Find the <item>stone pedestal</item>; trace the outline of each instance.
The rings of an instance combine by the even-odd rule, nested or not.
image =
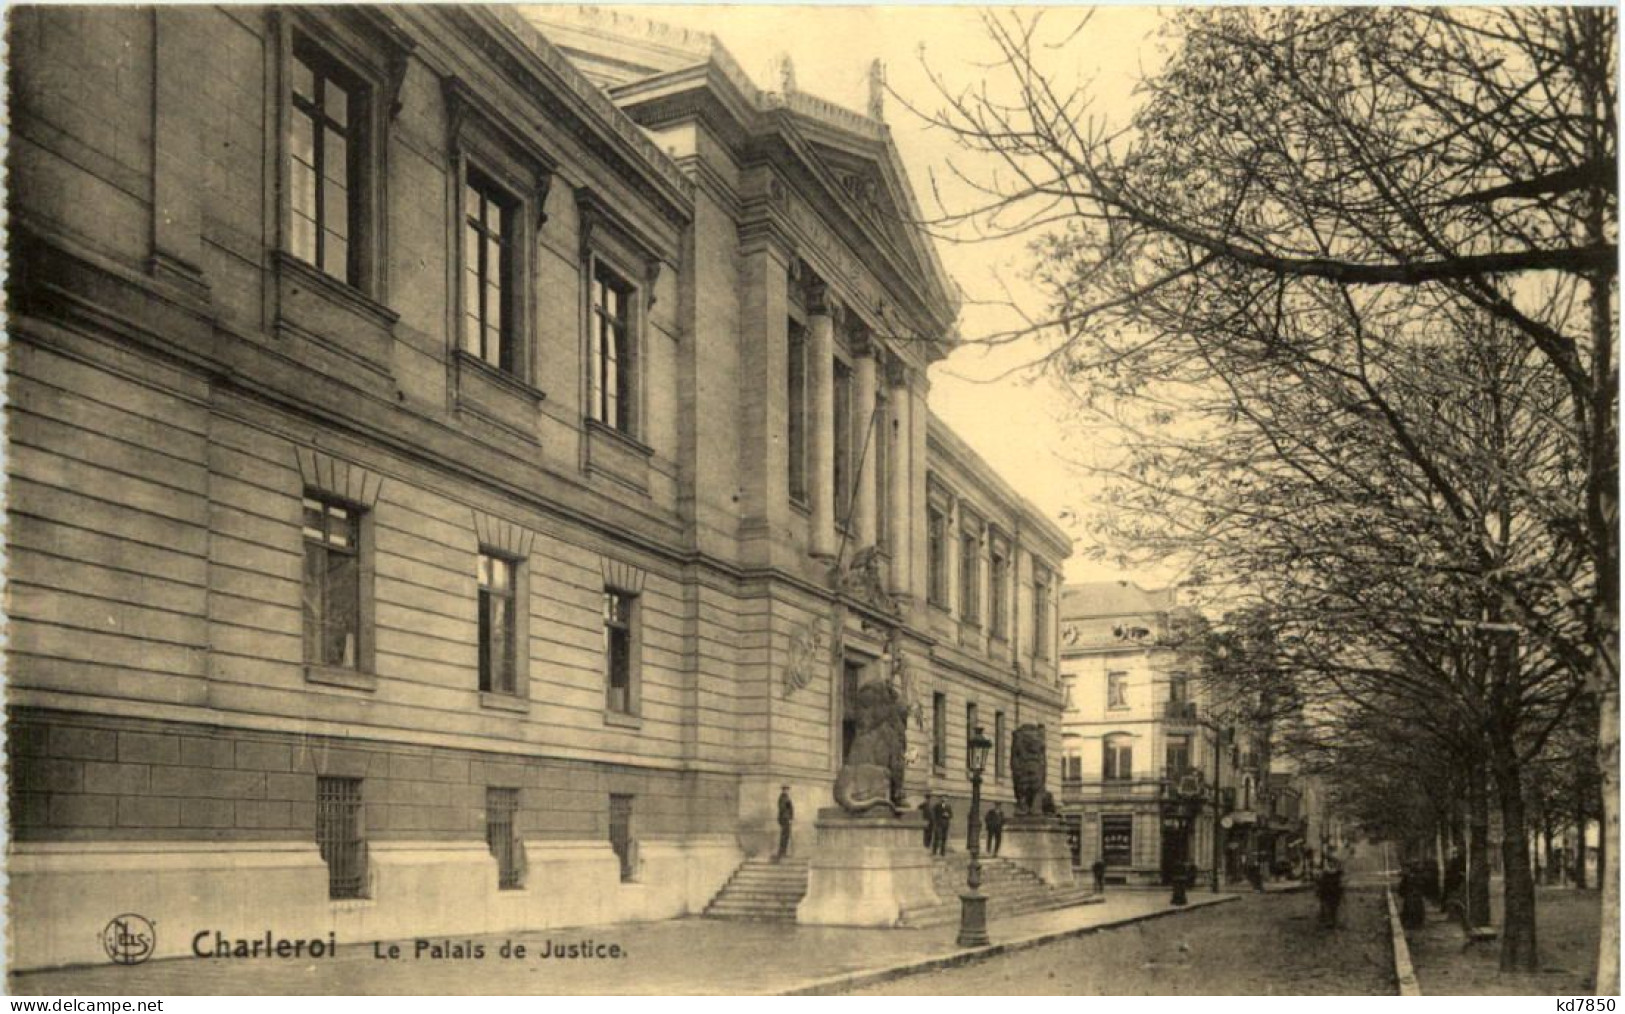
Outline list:
[[[1067,845],[1067,826],[1058,816],[1018,815],[1008,819],[1003,832],[1000,856],[1034,873],[1052,886],[1071,887],[1075,881],[1070,851]]]
[[[882,812],[858,817],[834,807],[821,809],[816,819],[817,840],[809,856],[808,891],[796,910],[798,924],[885,927],[896,926],[905,911],[931,907],[942,902],[934,887],[932,858],[922,846],[925,823],[917,812],[895,816]]]

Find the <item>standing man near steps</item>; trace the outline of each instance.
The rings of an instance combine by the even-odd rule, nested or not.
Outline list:
[[[794,815],[794,808],[790,796],[790,789],[789,785],[782,785],[777,804],[777,817],[780,830],[778,851],[774,861],[778,862],[785,858],[789,851],[791,840]]]

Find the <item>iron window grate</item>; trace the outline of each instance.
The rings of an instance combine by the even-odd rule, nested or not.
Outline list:
[[[518,807],[518,790],[513,788],[488,788],[486,804],[488,845],[499,866],[499,890],[519,889],[522,885],[522,873],[519,847],[515,835],[515,819]]]
[[[365,872],[365,851],[361,825],[361,779],[351,778],[319,777],[317,789],[317,839],[321,855],[329,870],[329,890],[331,899],[347,899],[364,897]]]

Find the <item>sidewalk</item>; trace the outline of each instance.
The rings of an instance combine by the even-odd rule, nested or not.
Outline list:
[[[413,941],[400,944],[400,959],[375,957],[389,945],[341,945],[336,959],[171,959],[134,966],[110,965],[24,973],[8,977],[13,995],[140,995],[281,994],[317,995],[506,994],[762,994],[834,992],[920,970],[953,965],[1070,936],[1234,900],[1236,895],[1193,892],[1185,910],[1170,907],[1165,892],[1108,892],[1105,902],[991,921],[992,947],[968,951],[955,946],[956,925],[922,930],[869,930],[691,919],[512,934],[432,943],[479,945],[483,957],[449,958],[415,957]],[[599,957],[540,957],[586,940]],[[500,956],[505,942],[526,947],[525,959]]]

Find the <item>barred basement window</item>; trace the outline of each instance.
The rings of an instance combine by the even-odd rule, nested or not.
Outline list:
[[[632,830],[633,796],[628,794],[611,794],[609,798],[609,836],[612,848],[620,861],[620,875],[622,882],[629,882],[634,879],[636,871],[636,861]]]
[[[359,669],[360,631],[360,509],[309,493],[303,499],[305,661],[309,665]]]
[[[316,832],[320,853],[329,870],[329,895],[331,899],[351,899],[365,897],[365,846],[362,835],[361,780],[356,778],[318,777],[317,792],[317,821]]]
[[[522,887],[522,874],[519,845],[515,833],[515,818],[518,806],[518,790],[514,788],[492,788],[487,789],[486,809],[488,845],[499,866],[499,889],[510,890]]]
[[[517,693],[515,658],[515,591],[517,566],[512,560],[482,552],[478,555],[479,611],[479,683],[481,691],[508,694]]]

